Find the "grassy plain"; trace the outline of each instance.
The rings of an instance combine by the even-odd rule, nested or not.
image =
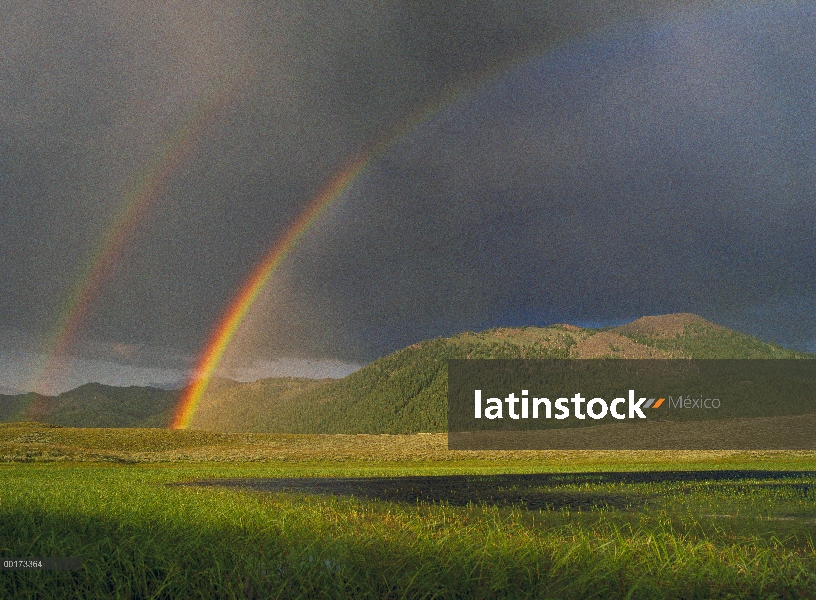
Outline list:
[[[511,473],[749,469],[764,471],[816,471],[816,452],[449,452],[443,435],[379,436],[315,436],[60,428],[31,424],[0,425],[0,557],[81,556],[82,571],[0,572],[0,598],[661,598],[816,598],[816,478],[807,473],[782,480],[760,473],[750,479],[628,483],[566,481],[561,491],[617,498],[614,506],[533,510],[516,505],[393,502],[352,497],[267,492],[170,484],[213,478],[330,477]]]

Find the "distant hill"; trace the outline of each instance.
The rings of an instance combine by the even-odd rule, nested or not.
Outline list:
[[[567,326],[501,328],[420,342],[373,362],[356,372],[340,380],[314,380],[298,378],[275,378],[243,383],[222,379],[213,381],[192,420],[191,428],[222,432],[293,433],[387,433],[446,432],[447,423],[447,360],[451,358],[493,359],[528,358],[812,358],[816,356],[790,350],[720,326],[690,313],[643,317],[623,326],[600,329]],[[88,384],[52,398],[33,394],[0,396],[0,421],[34,421],[76,427],[167,427],[182,391],[143,387],[118,388],[99,384]]]
[[[138,386],[119,387],[90,383],[53,397],[31,393],[11,396],[0,395],[0,421],[33,421],[73,427],[166,427],[170,422],[173,411],[180,397],[180,391]]]

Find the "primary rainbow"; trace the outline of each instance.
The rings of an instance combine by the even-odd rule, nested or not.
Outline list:
[[[60,313],[53,333],[44,346],[42,367],[38,369],[33,378],[31,389],[39,389],[48,384],[62,364],[103,285],[111,276],[122,253],[159,198],[168,180],[191,151],[197,139],[229,101],[234,98],[239,86],[247,80],[248,72],[245,68],[231,84],[223,83],[217,87],[217,92],[202,100],[173,132],[156,153],[148,166],[129,187],[123,197],[120,210],[110,222]],[[30,412],[35,413],[42,407],[32,406]]]
[[[366,169],[395,144],[461,97],[474,90],[496,72],[504,72],[510,66],[523,62],[524,57],[493,68],[484,73],[475,86],[472,82],[451,89],[435,101],[426,106],[342,169],[326,184],[289,227],[281,238],[267,253],[245,282],[214,330],[197,362],[192,376],[178,404],[170,426],[174,429],[186,429],[190,424],[193,416],[227,348],[249,310],[270,278],[297,243],[329,206],[339,199]]]
[[[322,189],[284,234],[282,238],[271,248],[245,282],[210,336],[194,370],[193,374],[177,406],[171,427],[175,429],[183,429],[188,427],[197,408],[221,359],[247,313],[272,275],[291,252],[294,246],[331,204],[338,200],[343,194],[366,169],[401,139],[460,98],[475,91],[487,82],[528,60],[532,56],[526,55],[502,62],[482,72],[478,77],[453,88],[407,120],[386,137],[343,169],[330,181]],[[559,41],[563,44],[568,43],[573,35]],[[557,42],[546,51],[551,51],[558,46]],[[690,0],[687,4],[694,5],[696,0]],[[598,26],[603,29],[607,27],[607,23]]]
[[[193,416],[229,344],[249,310],[270,278],[297,243],[316,221],[357,179],[374,161],[408,133],[432,117],[464,93],[464,89],[458,88],[416,114],[395,131],[350,162],[335,175],[318,193],[285,232],[283,236],[267,253],[245,282],[210,336],[205,348],[197,362],[193,375],[178,404],[170,426],[174,429],[185,429],[189,426]]]
[[[351,163],[324,186],[295,222],[291,224],[283,236],[271,249],[242,286],[238,294],[212,335],[209,342],[196,367],[193,379],[186,389],[176,411],[171,427],[175,429],[187,428],[198,405],[227,347],[247,313],[270,278],[303,235],[329,206],[346,191],[363,171],[370,160],[369,153]]]

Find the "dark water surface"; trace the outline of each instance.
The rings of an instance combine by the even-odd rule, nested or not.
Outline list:
[[[717,482],[742,485],[746,487],[790,487],[806,494],[816,490],[816,471],[711,470],[707,471],[664,471],[476,475],[461,475],[341,478],[261,478],[207,479],[171,485],[187,485],[228,487],[263,492],[285,492],[359,497],[368,499],[414,503],[419,502],[443,502],[458,506],[474,503],[521,506],[530,509],[556,509],[563,508],[586,509],[606,507],[621,508],[641,504],[655,494],[655,490],[645,490],[639,495],[636,489],[620,493],[603,490],[593,490],[591,486],[603,484],[637,484],[691,482]],[[578,486],[587,486],[586,490],[574,490]],[[810,482],[801,482],[802,478],[815,479]],[[568,486],[573,489],[559,489]]]

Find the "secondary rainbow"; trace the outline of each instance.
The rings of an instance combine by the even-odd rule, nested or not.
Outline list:
[[[124,250],[132,239],[138,228],[146,219],[159,198],[168,180],[192,150],[198,137],[212,122],[225,105],[235,98],[240,84],[247,82],[248,72],[245,68],[231,84],[223,83],[218,86],[218,92],[200,101],[183,122],[177,127],[155,154],[151,162],[133,182],[123,196],[120,210],[111,221],[92,254],[59,315],[53,334],[44,346],[42,367],[34,374],[31,389],[36,390],[48,387],[75,341],[77,335],[102,287],[112,274]],[[30,412],[35,413],[40,409],[33,405]]]

